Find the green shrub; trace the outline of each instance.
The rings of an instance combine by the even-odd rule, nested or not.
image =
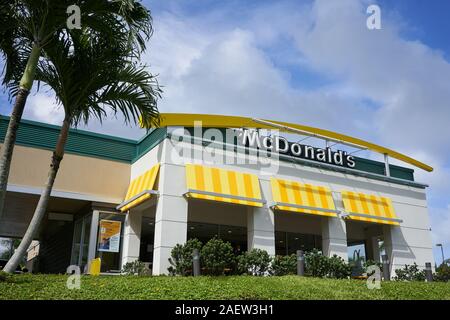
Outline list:
[[[313,249],[305,254],[305,274],[314,277],[326,277],[328,273],[328,268],[329,264],[328,262],[328,258],[322,254],[319,250]]]
[[[326,258],[328,259],[328,268],[327,277],[331,278],[340,279],[344,279],[350,277],[352,270],[351,266],[347,263],[340,257],[336,255],[334,255],[330,258]]]
[[[297,270],[297,258],[295,254],[291,254],[293,255],[283,256],[275,256],[272,263],[271,268],[271,274],[275,275],[276,276],[280,276],[296,274]]]
[[[271,261],[272,260],[267,251],[259,249],[253,249],[237,257],[238,267],[238,272],[241,274],[246,274],[258,276],[262,276],[268,272],[270,267]]]
[[[197,239],[189,239],[184,245],[178,244],[173,248],[171,252],[171,257],[168,259],[171,266],[167,269],[171,275],[180,275],[185,276],[192,275],[193,263],[193,258],[192,254],[194,249],[198,249],[200,251],[202,247],[202,243]]]
[[[121,271],[122,274],[129,275],[139,275],[139,276],[147,274],[144,263],[138,260],[135,261],[126,263],[123,267]]]
[[[433,276],[433,280],[437,281],[448,282],[450,279],[450,266],[447,264],[443,263],[443,264],[436,268],[436,272]]]
[[[340,257],[334,254],[331,258],[325,257],[318,249],[313,249],[313,250],[305,254],[305,274],[310,276],[317,277],[324,277],[341,279],[344,278],[348,278],[351,274],[351,266]]]
[[[13,276],[10,274],[0,270],[0,282],[14,282],[13,280]]]
[[[231,244],[215,237],[206,243],[203,247],[201,251],[201,259],[202,265],[205,269],[206,274],[211,275],[223,275],[226,269],[232,269],[235,258]]]
[[[395,274],[394,280],[399,281],[424,281],[426,277],[425,276],[425,271],[423,270],[419,270],[419,269],[416,263],[412,264],[414,265],[405,265],[404,268],[395,270]]]

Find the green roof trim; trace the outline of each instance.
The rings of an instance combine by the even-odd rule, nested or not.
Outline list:
[[[137,142],[136,147],[136,154],[134,158],[132,160],[132,164],[145,154],[147,153],[155,147],[162,141],[167,137],[167,128],[165,127],[161,127],[163,128],[158,128],[154,129]]]
[[[141,156],[159,143],[164,137],[165,128],[159,128],[148,133],[144,138],[139,141],[128,139],[71,128],[66,146],[66,153],[128,163],[132,163]],[[17,134],[16,143],[17,145],[33,147],[49,150],[53,150],[56,144],[60,129],[60,126],[22,119]],[[9,121],[9,117],[4,116],[0,116],[0,141],[3,142]]]
[[[385,175],[385,163],[368,159],[355,157],[355,165],[356,163],[355,169],[358,170],[377,174],[381,175]],[[414,181],[414,170],[409,168],[402,167],[390,164],[389,166],[390,170],[390,174],[392,177],[412,181]]]
[[[139,140],[128,139],[76,129],[71,129],[66,147],[66,153],[128,163],[132,164],[156,146],[168,136],[168,132],[166,127],[150,130],[144,137]],[[53,150],[57,140],[60,128],[59,126],[23,119],[20,124],[16,142],[17,145],[33,147],[49,150]],[[380,175],[384,175],[384,163],[377,161],[356,157],[355,158],[356,165],[355,169],[357,170]],[[394,165],[390,165],[390,172],[392,177],[410,181],[414,181],[414,170]],[[3,142],[9,121],[9,117],[0,115],[0,141]]]

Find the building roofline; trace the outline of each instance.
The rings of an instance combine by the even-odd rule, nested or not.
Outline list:
[[[132,164],[157,145],[168,136],[167,127],[163,126],[152,130],[138,140],[128,139],[76,129],[71,129],[68,141],[66,147],[66,153]],[[16,143],[18,145],[43,149],[48,150],[53,150],[59,134],[60,126],[28,120],[22,120],[18,133]],[[378,161],[357,157],[363,171],[382,174],[382,164]],[[409,168],[397,166],[390,164],[391,171],[403,179],[414,181],[413,170]],[[0,143],[3,139],[8,125],[9,117],[4,116],[0,116]]]
[[[348,144],[360,146],[368,149],[391,157],[422,169],[429,172],[433,171],[432,167],[424,163],[406,155],[388,148],[357,138],[332,131],[303,125],[279,121],[275,120],[257,119],[246,117],[221,115],[201,114],[169,113],[162,113],[160,116],[160,127],[175,126],[194,127],[196,123],[201,122],[203,127],[228,128],[247,128],[270,129],[276,129],[282,132],[298,133],[297,130],[305,132],[315,136],[319,136],[322,138],[328,138]]]

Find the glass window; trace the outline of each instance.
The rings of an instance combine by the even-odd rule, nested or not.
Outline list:
[[[214,237],[216,236],[224,241],[230,242],[236,254],[247,250],[247,229],[244,227],[242,227],[223,225],[202,223],[190,222],[188,224],[188,231],[187,236],[188,240],[195,238],[199,240],[204,244]]]
[[[121,261],[124,223],[125,219],[125,215],[121,214],[114,213],[100,213],[99,218],[99,225],[96,249],[96,257],[101,257],[101,272],[120,272]],[[101,232],[100,225],[101,220],[117,221],[121,223],[120,227],[120,231],[118,252],[113,252],[103,251],[99,250],[99,237]]]
[[[223,225],[219,225],[219,237],[223,240],[231,243],[233,247],[235,254],[239,254],[242,252],[247,251],[247,230],[245,227],[229,226]]]
[[[19,245],[21,240],[16,238],[6,238],[0,237],[0,260],[4,261],[8,261],[12,255],[13,255],[15,250]]]
[[[155,222],[153,218],[146,217],[142,217],[141,237],[140,246],[140,255],[139,260],[143,262],[150,263],[154,262],[153,261],[154,236],[155,227],[153,222]]]
[[[82,248],[81,265],[83,266],[87,264],[88,260],[89,245],[90,233],[92,219],[92,215],[91,214],[89,215],[84,217],[83,222],[83,235]]]
[[[286,232],[282,232],[276,231],[275,234],[275,249],[276,255],[288,255],[287,246]]]
[[[75,221],[74,228],[73,240],[72,245],[71,264],[80,266],[81,270],[83,271],[88,261],[89,242],[90,236],[90,230],[92,219],[92,214],[89,214]]]
[[[74,232],[72,250],[71,261],[71,265],[79,265],[79,258],[81,250],[81,245],[82,229],[83,225],[82,223],[82,219],[75,221],[74,230]]]
[[[287,232],[275,231],[275,239],[276,255],[288,255],[295,254],[297,250],[310,251],[315,248],[321,250],[322,246],[321,242],[321,236],[308,234],[291,233]]]
[[[349,263],[352,268],[352,276],[359,276],[363,274],[364,272],[363,267],[366,260],[366,257],[365,246],[364,242],[349,242],[348,245],[348,257]]]

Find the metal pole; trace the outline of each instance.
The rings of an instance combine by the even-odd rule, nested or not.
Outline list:
[[[196,276],[200,276],[200,257],[199,250],[197,249],[193,249],[193,275]]]
[[[304,269],[305,263],[304,258],[304,254],[303,250],[297,250],[296,255],[297,253],[297,275],[302,276],[304,276]]]
[[[390,177],[390,173],[389,158],[387,154],[384,154],[385,168],[385,175],[388,177]]]
[[[426,281],[428,282],[432,282],[433,280],[432,269],[431,264],[432,263],[429,262],[425,263],[425,271]]]
[[[442,263],[443,265],[445,260],[444,254],[443,245],[442,243],[438,243],[437,245],[436,243],[436,246],[441,247]]]
[[[383,279],[386,281],[390,281],[390,271],[389,260],[387,255],[382,255],[383,271]]]

